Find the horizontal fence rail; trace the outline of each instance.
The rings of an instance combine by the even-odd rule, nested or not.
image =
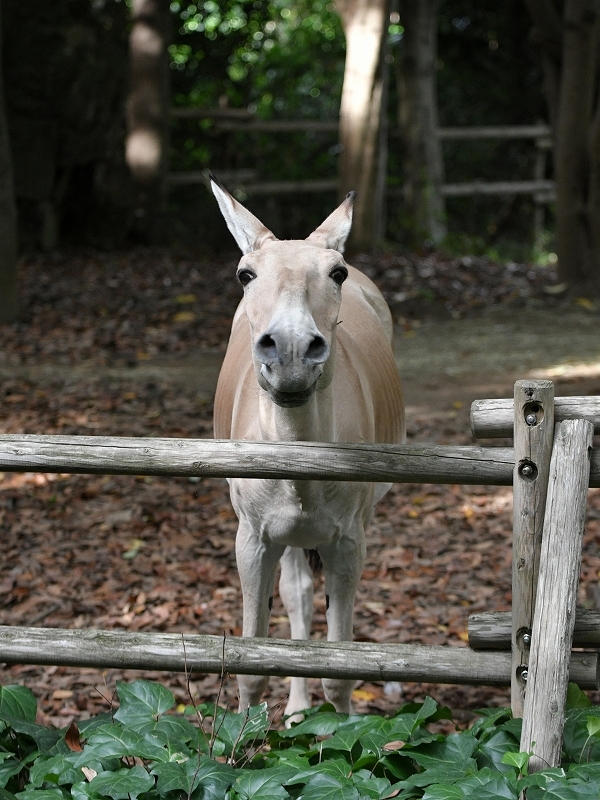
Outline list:
[[[263,120],[245,109],[227,108],[184,108],[175,107],[170,109],[170,114],[173,119],[202,120],[210,119],[214,123],[211,129],[215,134],[236,132],[273,134],[284,133],[326,133],[337,134],[339,130],[339,119],[320,120],[310,119],[277,119]],[[543,179],[544,167],[536,172],[537,179],[533,180],[489,182],[479,180],[441,185],[440,192],[443,197],[463,197],[532,194],[537,204],[551,202],[555,199],[555,181]],[[252,177],[248,174],[228,178],[227,173],[232,171],[215,169],[221,181],[247,196],[295,194],[305,192],[337,192],[339,188],[338,178],[298,180],[266,181],[258,180],[254,171],[240,169],[240,173],[253,173]],[[552,129],[548,124],[534,125],[460,126],[438,128],[435,135],[442,141],[493,139],[534,139],[539,153],[550,148],[552,143]],[[208,183],[206,171],[192,170],[166,173],[166,184],[172,187]],[[391,197],[404,195],[404,188],[400,186],[386,188],[386,194]],[[399,127],[390,127],[388,131],[389,136],[397,138],[403,136]]]
[[[267,120],[261,119],[245,109],[219,109],[176,107],[170,109],[171,117],[179,119],[214,119],[220,131],[250,131],[276,133],[301,131],[308,132],[339,132],[339,117],[328,120],[302,119],[275,119]],[[436,135],[441,139],[484,139],[488,138],[507,139],[534,139],[552,136],[552,128],[547,124],[532,125],[458,126],[437,128]],[[401,129],[393,127],[389,131],[390,136],[401,136]]]
[[[494,182],[474,181],[470,183],[444,184],[439,188],[443,197],[457,197],[483,195],[505,195],[532,194],[542,192],[552,195],[555,190],[555,183],[551,180],[527,180],[523,181],[502,181]]]
[[[159,475],[177,477],[227,477],[416,483],[495,485],[513,485],[514,452],[512,448],[495,447],[418,445],[352,444],[257,442],[221,440],[7,434],[0,436],[0,470],[11,472],[50,472],[54,473]],[[594,448],[589,486],[600,487],[600,449]]]
[[[552,128],[547,124],[517,126],[513,125],[481,126],[458,126],[437,128],[437,136],[441,139],[481,139],[492,138],[503,139],[542,139],[552,136]]]
[[[478,650],[510,650],[511,644],[511,634],[512,616],[511,612],[484,612],[470,615],[468,623],[469,647]],[[583,647],[600,648],[600,611],[591,609],[577,608],[576,612],[573,639],[573,647]]]
[[[470,414],[471,418],[471,427],[473,434],[476,438],[487,438],[512,437],[514,424],[514,402],[512,398],[506,399],[486,399],[473,401]],[[556,422],[578,418],[586,419],[594,425],[594,434],[600,434],[600,397],[592,396],[574,396],[570,397],[555,397],[554,402],[554,417]]]
[[[508,448],[489,448],[417,445],[407,446],[386,445],[256,442],[221,440],[206,440],[11,434],[0,436],[0,470],[95,474],[118,474],[296,479],[315,479],[353,481],[469,483],[499,485],[512,483],[513,451]]]
[[[0,626],[0,662],[80,667],[131,669],[205,673],[245,674],[279,676],[493,685],[510,685],[511,657],[509,652],[477,652],[467,648],[386,643],[305,641],[160,633],[15,627]],[[571,655],[569,678],[583,688],[597,689],[599,664],[598,653],[575,653]]]

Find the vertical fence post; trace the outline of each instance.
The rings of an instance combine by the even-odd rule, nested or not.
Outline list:
[[[557,424],[550,474],[532,638],[520,750],[534,753],[529,762],[530,772],[560,765],[569,662],[573,634],[590,468],[590,459],[594,425],[584,419],[564,420]]]
[[[549,380],[531,381],[521,380],[514,384],[514,445],[515,451],[513,537],[512,582],[512,641],[511,704],[513,716],[522,718],[533,622],[540,549],[554,429],[554,385]]]

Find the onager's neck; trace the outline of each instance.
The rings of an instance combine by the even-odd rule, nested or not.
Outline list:
[[[261,391],[259,401],[259,421],[261,438],[266,441],[322,441],[329,442],[334,441],[334,429],[331,396],[331,386],[324,390],[315,392],[305,405],[295,408],[284,408],[277,405],[273,402],[266,392]]]

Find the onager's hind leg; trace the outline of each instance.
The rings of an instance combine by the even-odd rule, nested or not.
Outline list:
[[[357,524],[351,532],[329,548],[320,547],[319,552],[323,561],[325,577],[325,588],[327,604],[328,641],[351,641],[353,637],[353,619],[355,595],[365,559],[365,548],[364,531]],[[338,712],[351,713],[351,695],[355,684],[354,680],[336,679],[322,680],[325,695],[328,701],[332,703]]]
[[[287,547],[281,559],[281,574],[279,586],[279,592],[289,618],[292,639],[306,640],[310,638],[311,624],[313,612],[313,575],[302,549]],[[308,692],[308,679],[296,677],[291,678],[289,700],[285,710],[285,716],[295,715],[286,721],[288,725],[292,722],[301,721],[303,715],[296,713],[311,707]]]
[[[240,520],[236,541],[236,559],[241,582],[243,598],[243,619],[242,636],[247,637],[267,637],[275,579],[276,567],[284,549],[261,540],[260,535],[255,533],[249,524]],[[249,707],[259,703],[269,681],[269,676],[238,675],[238,681],[240,700],[240,711],[244,711]]]

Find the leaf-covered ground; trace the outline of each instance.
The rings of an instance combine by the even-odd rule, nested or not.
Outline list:
[[[0,432],[199,437],[211,437],[211,395],[195,381],[161,376],[160,365],[174,365],[192,353],[223,350],[240,291],[233,277],[235,259],[181,258],[161,252],[136,251],[116,254],[79,253],[28,260],[22,267],[22,291],[27,311],[24,323],[0,328]],[[225,481],[28,474],[5,474],[0,481],[0,520],[4,553],[0,569],[0,624],[204,633],[240,633],[241,597],[233,550],[236,525]],[[367,641],[393,641],[464,646],[469,613],[510,609],[512,492],[507,488],[396,485],[378,506],[368,541],[367,560],[356,603],[355,638]],[[482,305],[522,302],[556,279],[545,271],[515,265],[503,266],[481,259],[409,258],[391,255],[362,265],[382,286],[398,320],[437,315],[470,316]],[[42,720],[60,725],[107,710],[117,680],[133,680],[143,673],[13,665],[6,669],[1,683],[22,683],[35,691]],[[483,705],[507,705],[506,690],[387,683],[359,684],[354,705],[361,712],[386,712],[409,700],[422,700],[426,693],[452,709],[456,719]],[[468,409],[448,408],[410,415],[409,441],[469,444]],[[580,602],[593,603],[600,564],[600,493],[590,495]],[[192,675],[191,690],[196,700],[213,701],[219,689],[218,676]],[[181,703],[189,700],[184,676],[164,673],[161,678]],[[313,633],[325,637],[325,598],[318,580]],[[271,623],[271,635],[287,636],[289,623],[277,598]],[[273,678],[267,701],[275,707],[285,699],[286,681]],[[228,679],[222,691],[222,699],[235,707],[236,681]],[[319,681],[312,681],[314,703],[322,699]],[[158,365],[151,378],[143,368]]]

